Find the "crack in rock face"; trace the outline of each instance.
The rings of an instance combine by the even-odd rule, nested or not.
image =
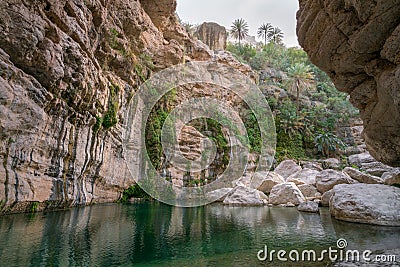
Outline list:
[[[316,1],[312,0],[300,0],[300,9],[297,14],[297,32],[300,44],[308,54],[312,62],[326,72],[332,79],[338,89],[349,94],[351,103],[360,110],[364,125],[364,135],[367,147],[372,156],[383,163],[393,166],[400,166],[400,25],[400,6],[398,1],[394,0],[361,1],[349,0]]]

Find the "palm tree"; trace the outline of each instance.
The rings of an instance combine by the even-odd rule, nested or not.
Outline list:
[[[273,26],[269,23],[265,23],[267,24],[263,24],[258,28],[258,32],[257,33],[259,38],[264,38],[265,46],[267,43],[269,32],[271,32],[273,30]]]
[[[288,73],[291,78],[291,85],[290,89],[292,92],[296,92],[297,111],[297,115],[299,115],[299,107],[300,109],[299,103],[300,93],[305,90],[309,89],[314,79],[314,76],[312,71],[311,70],[310,66],[306,65],[303,63],[296,63],[288,69]]]
[[[283,39],[284,34],[280,28],[276,27],[273,27],[268,33],[268,37],[273,43],[277,44],[281,44]]]
[[[246,38],[248,35],[249,30],[248,27],[247,22],[245,22],[241,17],[240,19],[236,19],[232,24],[230,32],[235,39],[238,39],[240,45],[242,39]]]

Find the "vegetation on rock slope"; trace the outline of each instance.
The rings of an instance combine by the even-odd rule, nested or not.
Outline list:
[[[323,156],[332,156],[345,145],[335,133],[338,126],[347,123],[350,118],[358,117],[358,112],[348,101],[347,94],[337,91],[328,76],[322,71],[310,62],[305,52],[298,48],[287,48],[272,42],[255,48],[249,45],[242,45],[228,44],[227,49],[240,61],[248,64],[256,71],[260,73],[259,85],[266,97],[274,114],[277,131],[277,148],[276,159],[280,161],[288,158],[301,159],[319,156],[316,152]]]

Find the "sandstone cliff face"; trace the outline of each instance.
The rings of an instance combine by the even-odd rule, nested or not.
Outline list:
[[[222,26],[212,22],[205,22],[199,27],[195,34],[196,37],[203,42],[208,45],[211,50],[224,50],[226,49],[227,37],[227,33],[226,28]]]
[[[0,2],[0,158],[0,211],[23,211],[29,208],[33,201],[46,202],[38,207],[52,206],[56,207],[112,201],[117,200],[122,190],[134,182],[126,167],[122,154],[121,140],[124,111],[140,83],[154,71],[188,60],[209,60],[212,54],[201,42],[190,39],[175,17],[175,0],[151,1],[96,0],[80,1],[67,0],[29,1],[7,0]]]
[[[373,156],[380,161],[393,166],[400,166],[400,9],[399,0],[356,1],[352,0],[336,0],[328,1],[300,0],[300,9],[297,15],[298,22],[297,31],[300,43],[315,64],[328,73],[333,80],[339,90],[349,93],[351,102],[360,109],[365,128],[364,134],[368,149]]]

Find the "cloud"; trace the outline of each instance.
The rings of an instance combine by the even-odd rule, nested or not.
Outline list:
[[[199,24],[206,21],[211,22],[216,22],[224,26],[229,29],[232,22],[238,18],[242,18],[247,21],[250,29],[250,34],[256,36],[257,28],[262,24],[268,22],[282,29],[285,34],[284,42],[288,46],[298,46],[296,34],[296,13],[299,7],[297,0],[210,0],[178,0],[178,14],[183,21],[189,22],[195,24]]]

